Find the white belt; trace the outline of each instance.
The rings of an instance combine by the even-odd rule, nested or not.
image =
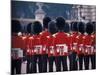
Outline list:
[[[58,54],[59,52],[60,54],[61,55],[68,52],[68,46],[65,45],[67,44],[57,44],[56,46],[58,47],[57,50]],[[63,47],[62,49],[60,48]]]
[[[75,45],[77,45],[77,43],[72,43]]]
[[[83,46],[83,44],[80,44],[80,46]]]
[[[86,47],[91,47],[91,45],[86,45]]]

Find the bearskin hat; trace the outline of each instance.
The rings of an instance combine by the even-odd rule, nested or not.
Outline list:
[[[67,23],[66,23],[64,28],[64,32],[69,32],[70,30],[70,25]]]
[[[50,21],[48,25],[48,29],[51,34],[53,34],[57,32],[56,23],[55,21]]]
[[[96,32],[96,22],[94,22],[96,21],[92,22],[93,26],[93,31]]]
[[[71,28],[72,26],[71,30],[74,31],[78,31],[78,22],[76,22],[72,23],[72,24]]]
[[[93,24],[90,22],[89,21],[86,25],[86,31],[89,35],[90,34],[93,32]]]
[[[34,34],[40,34],[38,33],[42,32],[42,26],[40,22],[38,21],[34,21],[33,24],[33,30]]]
[[[70,24],[70,28],[71,32],[73,30],[72,26],[73,28],[73,23],[75,22],[71,22]]]
[[[29,23],[27,26],[27,33],[31,33],[32,31],[32,23]]]
[[[78,25],[78,31],[83,34],[85,31],[85,23],[81,22],[79,22]]]
[[[63,30],[65,25],[65,19],[62,17],[58,17],[56,20],[56,25],[58,30]]]
[[[11,23],[11,29],[12,33],[17,33],[21,31],[21,26],[20,22],[16,20],[12,20]]]
[[[43,20],[43,28],[46,29],[44,28],[48,29],[48,24],[51,20],[51,18],[49,17],[45,17]]]

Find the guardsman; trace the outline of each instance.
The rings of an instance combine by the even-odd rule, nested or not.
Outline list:
[[[83,45],[84,37],[85,27],[85,23],[81,22],[79,22],[78,25],[79,34],[78,37],[78,51],[77,52],[79,60],[79,70],[83,70],[83,65],[84,53],[84,43]]]
[[[26,33],[24,32],[22,32],[21,39],[21,48],[23,51],[23,61],[26,61],[26,50],[27,48],[26,47],[28,39],[26,38],[28,38]]]
[[[84,41],[85,49],[84,58],[85,70],[88,70],[89,68],[89,59],[91,55],[92,52],[93,54],[93,48],[92,50],[93,46],[92,48],[93,37],[91,35],[93,31],[93,26],[91,22],[88,22],[86,25],[86,32],[84,37]]]
[[[69,39],[68,37],[69,41],[68,44],[69,42],[68,52],[69,50],[68,55],[70,55],[71,51],[71,43],[72,45],[70,38],[71,40],[70,36],[71,38],[70,33],[70,31],[71,27],[69,23],[66,23],[64,28],[64,32],[69,35]],[[70,66],[70,64],[66,64],[68,65],[69,68]],[[69,58],[69,57],[68,56],[68,58]],[[67,60],[67,62],[68,62],[68,61]]]
[[[14,20],[12,20],[12,27],[11,25],[12,29],[12,35],[11,44],[12,42],[11,49],[12,47],[11,54],[11,73],[12,75],[15,74],[15,68],[16,70],[16,74],[21,74],[21,63],[22,59],[19,55],[19,51],[18,51],[21,47],[21,42],[20,44],[21,38],[19,34],[19,33],[21,30],[21,26],[19,22],[20,21]]]
[[[30,23],[27,25],[27,29],[26,40],[25,49],[26,47],[25,51],[26,49],[25,53],[26,52],[27,65],[27,73],[32,73],[32,64],[31,66],[32,60],[32,54],[31,50],[32,52],[31,46],[32,42],[31,41],[32,39],[31,38],[32,36],[31,31],[32,33],[31,29],[32,23]],[[23,36],[23,41],[25,39]]]
[[[62,17],[58,17],[56,20],[56,26],[58,30],[58,32],[57,33],[52,36],[54,36],[54,40],[55,52],[55,57],[56,69],[57,73],[58,71],[62,71],[63,68],[63,71],[67,71],[68,70],[67,65],[67,58],[68,52],[68,48],[69,44],[68,46],[69,39],[67,38],[70,36],[63,31],[65,24],[65,19]],[[61,63],[62,65],[62,70],[61,67]]]
[[[49,72],[53,72],[54,71],[53,66],[54,61],[55,63],[55,51],[53,43],[54,38],[53,35],[54,34],[57,32],[56,24],[55,21],[50,21],[48,25],[48,30],[50,33],[50,35],[46,37],[48,38],[47,41],[46,47],[48,50],[48,54],[49,68]]]
[[[34,37],[32,43],[32,48],[33,46],[32,51],[34,53],[32,57],[33,57],[32,60],[32,64],[33,64],[32,68],[34,71],[35,74],[37,71],[37,63],[38,65],[38,72],[41,73],[42,73],[43,69],[42,64],[43,60],[42,62],[42,45],[41,40],[42,40],[40,36],[41,36],[40,33],[41,31],[42,33],[42,26],[40,22],[39,21],[34,21],[33,24],[32,28],[33,26]]]
[[[93,51],[90,57],[91,61],[91,67],[92,69],[96,69],[96,22],[93,22],[93,33],[91,35],[93,38],[92,47]]]
[[[73,22],[75,23],[72,23],[71,27],[70,38],[71,48],[69,57],[70,63],[70,70],[72,71],[73,70],[77,70],[78,68],[77,64],[78,66],[77,61],[77,56],[78,44],[78,40],[77,42],[78,38],[78,22]]]
[[[47,35],[48,37],[50,33],[48,31],[48,24],[51,20],[51,18],[49,17],[45,17],[43,20],[43,30],[40,34],[41,36],[41,40],[42,38],[41,42],[43,46],[42,51],[42,62],[43,72],[47,72],[47,62],[48,56],[48,52],[46,48]]]

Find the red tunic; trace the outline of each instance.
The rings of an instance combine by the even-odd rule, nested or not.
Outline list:
[[[24,50],[28,49],[27,48],[27,46],[28,36],[24,35],[26,36],[21,36],[21,48]]]
[[[48,56],[50,57],[51,56],[55,56],[55,51],[53,41],[54,41],[54,37],[51,35],[46,37],[48,38],[47,41],[46,47],[48,50]]]
[[[35,55],[40,54],[42,54],[42,47],[40,35],[34,35],[34,40],[33,38],[32,43],[33,51]]]
[[[92,45],[96,45],[96,34],[94,33],[90,35],[93,37],[93,41]]]
[[[16,35],[13,35],[11,41],[12,39],[11,43],[12,41],[12,48],[21,48],[21,37]]]
[[[27,46],[27,53],[28,51],[30,55],[34,55],[33,46],[33,44],[34,36],[32,35],[28,37]]]
[[[14,35],[12,35],[11,44],[12,42],[12,48],[17,48],[15,49],[21,48],[21,37],[16,34]],[[14,59],[19,59],[21,57],[19,57],[17,53],[16,55],[14,51],[11,52],[11,57]],[[14,53],[13,54],[13,52],[14,52]]]
[[[93,40],[93,36],[86,34],[88,35],[85,35],[84,39],[85,51],[85,55],[90,55],[94,53],[93,50],[93,45],[92,47]]]
[[[59,32],[53,35],[54,36],[54,40],[55,52],[55,56],[64,56],[68,55],[68,51],[69,43],[69,35],[63,32]]]
[[[70,37],[71,42],[70,40],[71,44],[71,49],[72,51],[77,52],[78,48],[78,32],[73,32]]]
[[[84,34],[82,34],[80,33],[78,37],[78,49],[77,54],[79,55],[80,54],[84,54],[84,43],[83,45],[84,41]]]
[[[40,37],[42,46],[42,54],[48,54],[46,47],[47,40],[47,36],[51,35],[50,34],[48,31],[44,31],[40,33]]]
[[[92,34],[91,35],[91,36],[93,39],[92,45],[93,49],[93,54],[97,53],[96,52],[96,34],[94,33]]]
[[[31,35],[26,35],[21,37],[22,41],[21,39],[22,45],[22,49],[25,50],[27,56],[28,55],[32,55],[32,44],[33,36]]]

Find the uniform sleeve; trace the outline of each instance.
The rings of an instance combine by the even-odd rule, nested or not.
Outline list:
[[[21,49],[24,50],[24,41],[22,36],[20,41],[21,47]]]
[[[96,43],[96,38],[95,33],[92,38],[92,45],[95,45]]]
[[[55,36],[53,39],[53,43],[52,41],[54,48],[54,52],[56,56],[56,40],[57,40]]]
[[[47,37],[46,46],[47,49],[49,46],[49,41],[50,43],[49,38],[50,37]]]
[[[30,50],[31,49],[33,48],[33,38],[30,37],[29,40],[28,45]]]
[[[70,36],[67,36],[66,39],[66,45],[68,46],[68,50],[70,50]]]
[[[69,36],[67,42],[68,40],[68,50],[71,50],[72,48],[72,38],[73,37]]]

